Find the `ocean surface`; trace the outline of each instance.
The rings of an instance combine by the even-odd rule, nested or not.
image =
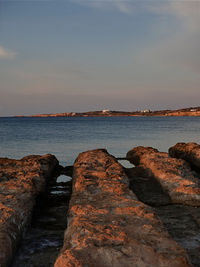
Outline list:
[[[6,157],[19,159],[26,155],[35,154],[44,154],[49,153],[54,154],[62,166],[72,165],[79,153],[87,150],[99,148],[105,148],[116,157],[124,157],[129,150],[138,145],[155,147],[161,151],[167,151],[169,147],[179,142],[195,142],[200,143],[200,117],[79,117],[73,117],[69,118],[65,117],[49,118],[4,118],[0,117],[0,157]]]
[[[131,148],[139,145],[155,147],[161,151],[167,151],[169,147],[179,142],[195,142],[200,143],[200,117],[98,117],[100,118],[91,117],[73,118],[62,117],[58,118],[0,118],[0,157],[6,157],[19,159],[26,155],[35,154],[43,154],[50,153],[55,155],[62,166],[72,165],[79,153],[90,149],[105,148],[112,154],[117,157],[124,157]],[[63,246],[63,233],[67,226],[66,216],[71,192],[71,177],[60,175],[55,182],[49,185],[45,194],[38,201],[33,213],[33,219],[30,227],[24,236],[21,245],[13,262],[12,267],[26,267],[53,266],[61,247]],[[156,211],[167,228],[170,234],[174,235],[173,238],[187,250],[195,266],[199,266],[199,229],[195,221],[190,219],[196,217],[190,213],[188,208],[180,207],[176,205],[161,207]],[[126,167],[134,167],[125,161],[120,162]],[[189,224],[191,229],[186,229]]]

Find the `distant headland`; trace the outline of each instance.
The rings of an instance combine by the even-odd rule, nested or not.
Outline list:
[[[104,117],[125,116],[146,116],[144,117],[151,116],[200,116],[200,107],[188,107],[190,108],[186,108],[174,110],[162,110],[152,111],[148,109],[144,110],[136,111],[127,112],[129,111],[114,111],[106,109],[98,111],[78,112],[55,113],[49,114],[43,114],[27,115],[23,115],[13,116],[16,117]]]

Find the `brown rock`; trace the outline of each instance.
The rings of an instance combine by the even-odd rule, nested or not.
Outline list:
[[[157,179],[161,185],[164,191],[167,192],[171,199],[172,203],[179,203],[194,206],[200,206],[200,182],[198,178],[194,176],[192,171],[189,166],[185,161],[181,159],[177,159],[169,157],[168,153],[162,153],[157,151],[153,149],[142,147],[136,147],[127,153],[127,159],[132,163],[139,166],[145,170],[146,173],[147,171],[150,178],[152,176]]]
[[[172,157],[179,158],[183,159],[187,161],[193,166],[199,169],[200,169],[200,145],[199,145],[195,143],[177,143],[177,144],[169,149],[169,155]]]
[[[139,266],[181,266],[189,266],[185,250],[180,247],[171,239],[161,223],[154,214],[152,208],[139,201],[135,195],[129,189],[128,179],[122,166],[105,150],[98,149],[80,154],[74,165],[73,180],[73,187],[68,216],[68,227],[65,233],[63,248],[55,264],[55,267],[86,267],[109,267],[113,266],[118,267],[124,266],[128,267]]]
[[[10,262],[24,228],[31,218],[31,212],[34,205],[36,196],[45,189],[45,179],[51,175],[58,163],[57,159],[49,154],[42,156],[29,156],[19,160],[15,160],[4,158],[0,158],[0,266],[3,267],[8,266]]]
[[[148,152],[149,154],[158,152],[158,150],[151,147],[146,147],[140,146],[138,147],[136,148],[138,149],[133,149],[127,152],[126,159],[130,161],[130,163],[134,164],[135,165],[139,165],[140,163],[140,159],[142,156],[147,154]]]

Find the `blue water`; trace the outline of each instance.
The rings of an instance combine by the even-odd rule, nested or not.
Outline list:
[[[131,148],[139,145],[156,147],[161,151],[167,151],[169,147],[179,142],[195,142],[200,143],[200,117],[101,117],[97,118],[93,117],[87,117],[80,118],[76,117],[70,118],[61,117],[59,118],[0,118],[0,157],[6,157],[18,159],[26,155],[35,154],[41,154],[51,153],[55,155],[63,166],[72,164],[80,152],[97,148],[106,148],[108,152],[117,157],[124,157]]]

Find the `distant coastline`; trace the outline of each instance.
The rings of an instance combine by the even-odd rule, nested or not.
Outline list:
[[[132,116],[146,116],[144,117],[153,116],[200,116],[200,107],[192,107],[188,108],[173,110],[160,110],[156,111],[146,110],[127,112],[128,111],[120,111],[104,110],[98,111],[78,112],[73,112],[59,113],[43,114],[27,115],[23,115],[13,116],[16,117],[103,117]]]

